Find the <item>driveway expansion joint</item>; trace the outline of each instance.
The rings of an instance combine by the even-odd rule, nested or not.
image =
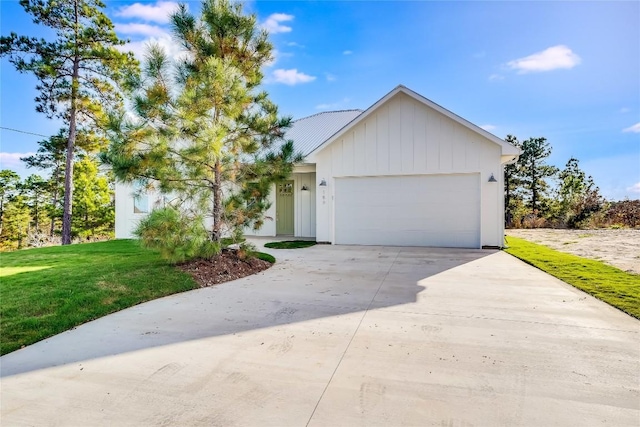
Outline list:
[[[344,358],[361,326],[364,319],[371,308],[382,286],[385,282],[391,270],[398,259],[401,249],[399,249],[396,253],[394,260],[390,264],[376,291],[368,305],[364,311],[353,333],[334,370],[318,400],[305,426],[308,427],[320,403],[332,381]]]

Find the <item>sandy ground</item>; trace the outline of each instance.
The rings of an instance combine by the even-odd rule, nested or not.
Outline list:
[[[508,246],[508,236],[513,236],[544,245],[560,251],[569,253],[584,257],[601,261],[614,266],[624,271],[640,274],[640,230],[614,230],[610,229],[590,230],[535,229],[513,229],[506,230]]]

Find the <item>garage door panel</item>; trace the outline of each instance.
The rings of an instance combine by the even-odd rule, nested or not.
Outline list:
[[[413,176],[350,178],[336,178],[335,203],[335,242],[341,244],[465,247],[479,247],[480,237],[480,213],[479,175],[424,175]]]

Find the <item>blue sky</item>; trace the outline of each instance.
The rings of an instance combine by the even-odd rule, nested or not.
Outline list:
[[[581,167],[592,176],[609,199],[640,198],[640,2],[483,2],[412,2],[336,1],[300,2],[257,1],[245,3],[245,10],[257,14],[260,24],[269,30],[276,52],[274,63],[265,69],[264,86],[284,114],[298,118],[326,110],[360,108],[364,110],[400,83],[498,136],[515,135],[520,139],[545,136],[554,148],[549,162],[562,167],[571,156],[579,159]],[[151,37],[176,56],[180,49],[170,40],[166,16],[176,5],[172,2],[107,2],[106,12],[116,25],[119,36],[132,40],[130,48],[140,55]],[[60,126],[34,111],[35,79],[29,75],[16,73],[6,59],[1,60],[1,85],[0,126],[46,135],[54,134]],[[39,137],[0,129],[1,167],[28,173],[15,159],[36,149]],[[0,1],[1,33],[42,34],[15,0]],[[191,11],[197,12],[200,2],[187,2]]]

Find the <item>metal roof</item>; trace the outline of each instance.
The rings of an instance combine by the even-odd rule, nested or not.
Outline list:
[[[293,121],[291,126],[284,136],[285,140],[293,140],[296,153],[299,152],[306,156],[341,129],[362,113],[362,110],[354,109],[352,110],[345,110],[321,112],[310,116]]]

